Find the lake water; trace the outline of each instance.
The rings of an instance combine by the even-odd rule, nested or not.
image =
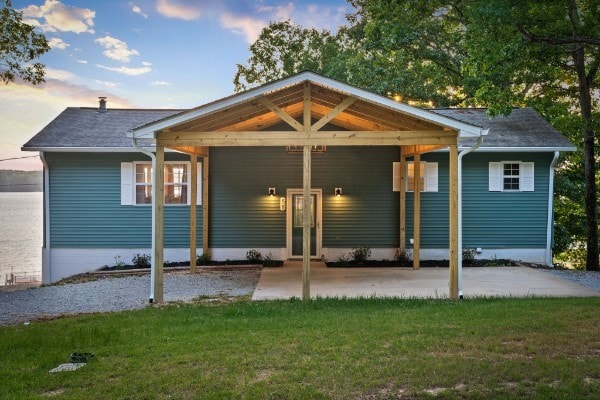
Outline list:
[[[5,275],[12,272],[17,273],[34,274],[41,278],[41,252],[43,236],[43,194],[39,192],[0,192],[0,285],[5,285]]]

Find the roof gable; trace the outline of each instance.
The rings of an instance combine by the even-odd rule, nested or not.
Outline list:
[[[283,117],[281,111],[291,117],[295,121],[288,121],[292,128],[300,121],[303,114],[305,98],[304,88],[306,83],[310,84],[310,105],[311,117],[318,121],[339,107],[344,108],[329,122],[346,130],[371,131],[448,130],[460,131],[463,136],[478,136],[486,133],[480,127],[422,109],[397,102],[393,100],[311,72],[301,73],[228,97],[134,129],[129,135],[138,138],[153,138],[156,132],[250,131],[263,130],[279,123]]]

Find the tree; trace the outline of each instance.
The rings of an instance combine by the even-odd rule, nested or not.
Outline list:
[[[44,81],[44,65],[38,62],[31,64],[31,62],[51,49],[44,35],[36,32],[33,26],[23,23],[22,18],[22,13],[13,9],[10,0],[0,0],[4,4],[0,10],[0,79],[7,84],[14,81],[17,76],[24,80],[34,84],[38,84]]]
[[[597,148],[595,131],[599,125],[598,112],[600,107],[598,100],[600,57],[600,3],[595,0],[549,0],[542,2],[531,0],[501,0],[493,2],[477,1],[472,9],[472,23],[468,28],[469,68],[483,80],[477,94],[479,98],[496,105],[501,109],[509,106],[513,99],[514,87],[526,88],[544,94],[550,92],[557,96],[573,100],[573,113],[579,117],[581,133],[576,143],[583,149],[587,254],[586,267],[590,270],[600,270],[599,259],[598,224]]]
[[[598,209],[595,144],[595,130],[598,126],[598,96],[591,95],[598,89],[598,69],[600,65],[600,6],[597,0],[500,0],[492,2],[484,0],[349,0],[357,11],[347,17],[351,26],[341,28],[335,36],[328,35],[323,52],[317,41],[298,40],[310,36],[299,27],[294,32],[293,46],[286,42],[290,36],[276,34],[267,28],[251,49],[252,54],[247,67],[238,66],[236,85],[240,76],[261,77],[252,82],[266,82],[307,68],[334,78],[383,95],[400,96],[402,101],[423,106],[487,106],[491,116],[499,114],[508,115],[514,106],[527,105],[533,107],[582,148],[582,152],[569,156],[558,169],[557,186],[561,194],[558,211],[566,213],[557,217],[569,239],[576,242],[584,239],[587,244],[587,269],[598,269]],[[582,239],[581,225],[571,222],[582,215],[571,205],[579,205],[581,201],[575,186],[583,191],[586,234]],[[315,68],[306,60],[319,60]]]
[[[239,91],[296,73],[303,70],[309,70],[329,76],[333,75],[339,79],[344,79],[344,68],[336,68],[336,60],[340,59],[344,51],[343,43],[338,40],[327,30],[318,31],[314,29],[306,29],[288,20],[281,22],[273,22],[263,29],[255,43],[250,46],[251,56],[248,60],[248,65],[237,64],[237,71],[234,80],[235,91]]]

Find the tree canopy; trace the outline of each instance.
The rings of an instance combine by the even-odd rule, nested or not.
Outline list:
[[[4,3],[0,9],[0,79],[7,84],[14,81],[17,77],[34,84],[38,84],[44,81],[44,70],[45,66],[41,63],[37,62],[31,63],[36,59],[51,49],[44,35],[35,31],[33,26],[26,24],[22,21],[22,13],[13,9],[10,0],[0,0],[0,3]]]
[[[557,186],[557,210],[566,214],[557,215],[558,230],[567,240],[557,240],[558,250],[577,242],[587,243],[587,269],[599,269],[597,171],[598,147],[595,133],[599,127],[600,5],[599,0],[500,0],[492,2],[484,0],[349,0],[356,10],[348,16],[348,26],[341,27],[335,34],[305,29],[290,23],[272,23],[250,48],[251,54],[247,65],[239,65],[235,80],[237,91],[307,69],[383,95],[393,96],[404,102],[429,107],[456,106],[487,106],[490,115],[509,114],[513,108],[526,105],[534,107],[579,147],[579,152],[566,156],[558,169]]]

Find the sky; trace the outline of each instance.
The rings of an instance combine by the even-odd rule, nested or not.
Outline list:
[[[98,96],[107,96],[109,108],[192,108],[234,93],[233,82],[237,64],[245,64],[250,55],[249,48],[269,21],[291,20],[303,26],[334,31],[345,22],[345,15],[353,10],[345,0],[227,0],[223,1],[201,0],[108,0],[94,1],[71,0],[12,0],[13,8],[23,11],[23,21],[37,27],[49,41],[52,49],[39,59],[46,67],[46,82],[35,86],[21,82],[0,84],[0,169],[39,170],[42,166],[38,157],[19,158],[38,154],[20,151],[20,147],[67,107],[98,107]]]

